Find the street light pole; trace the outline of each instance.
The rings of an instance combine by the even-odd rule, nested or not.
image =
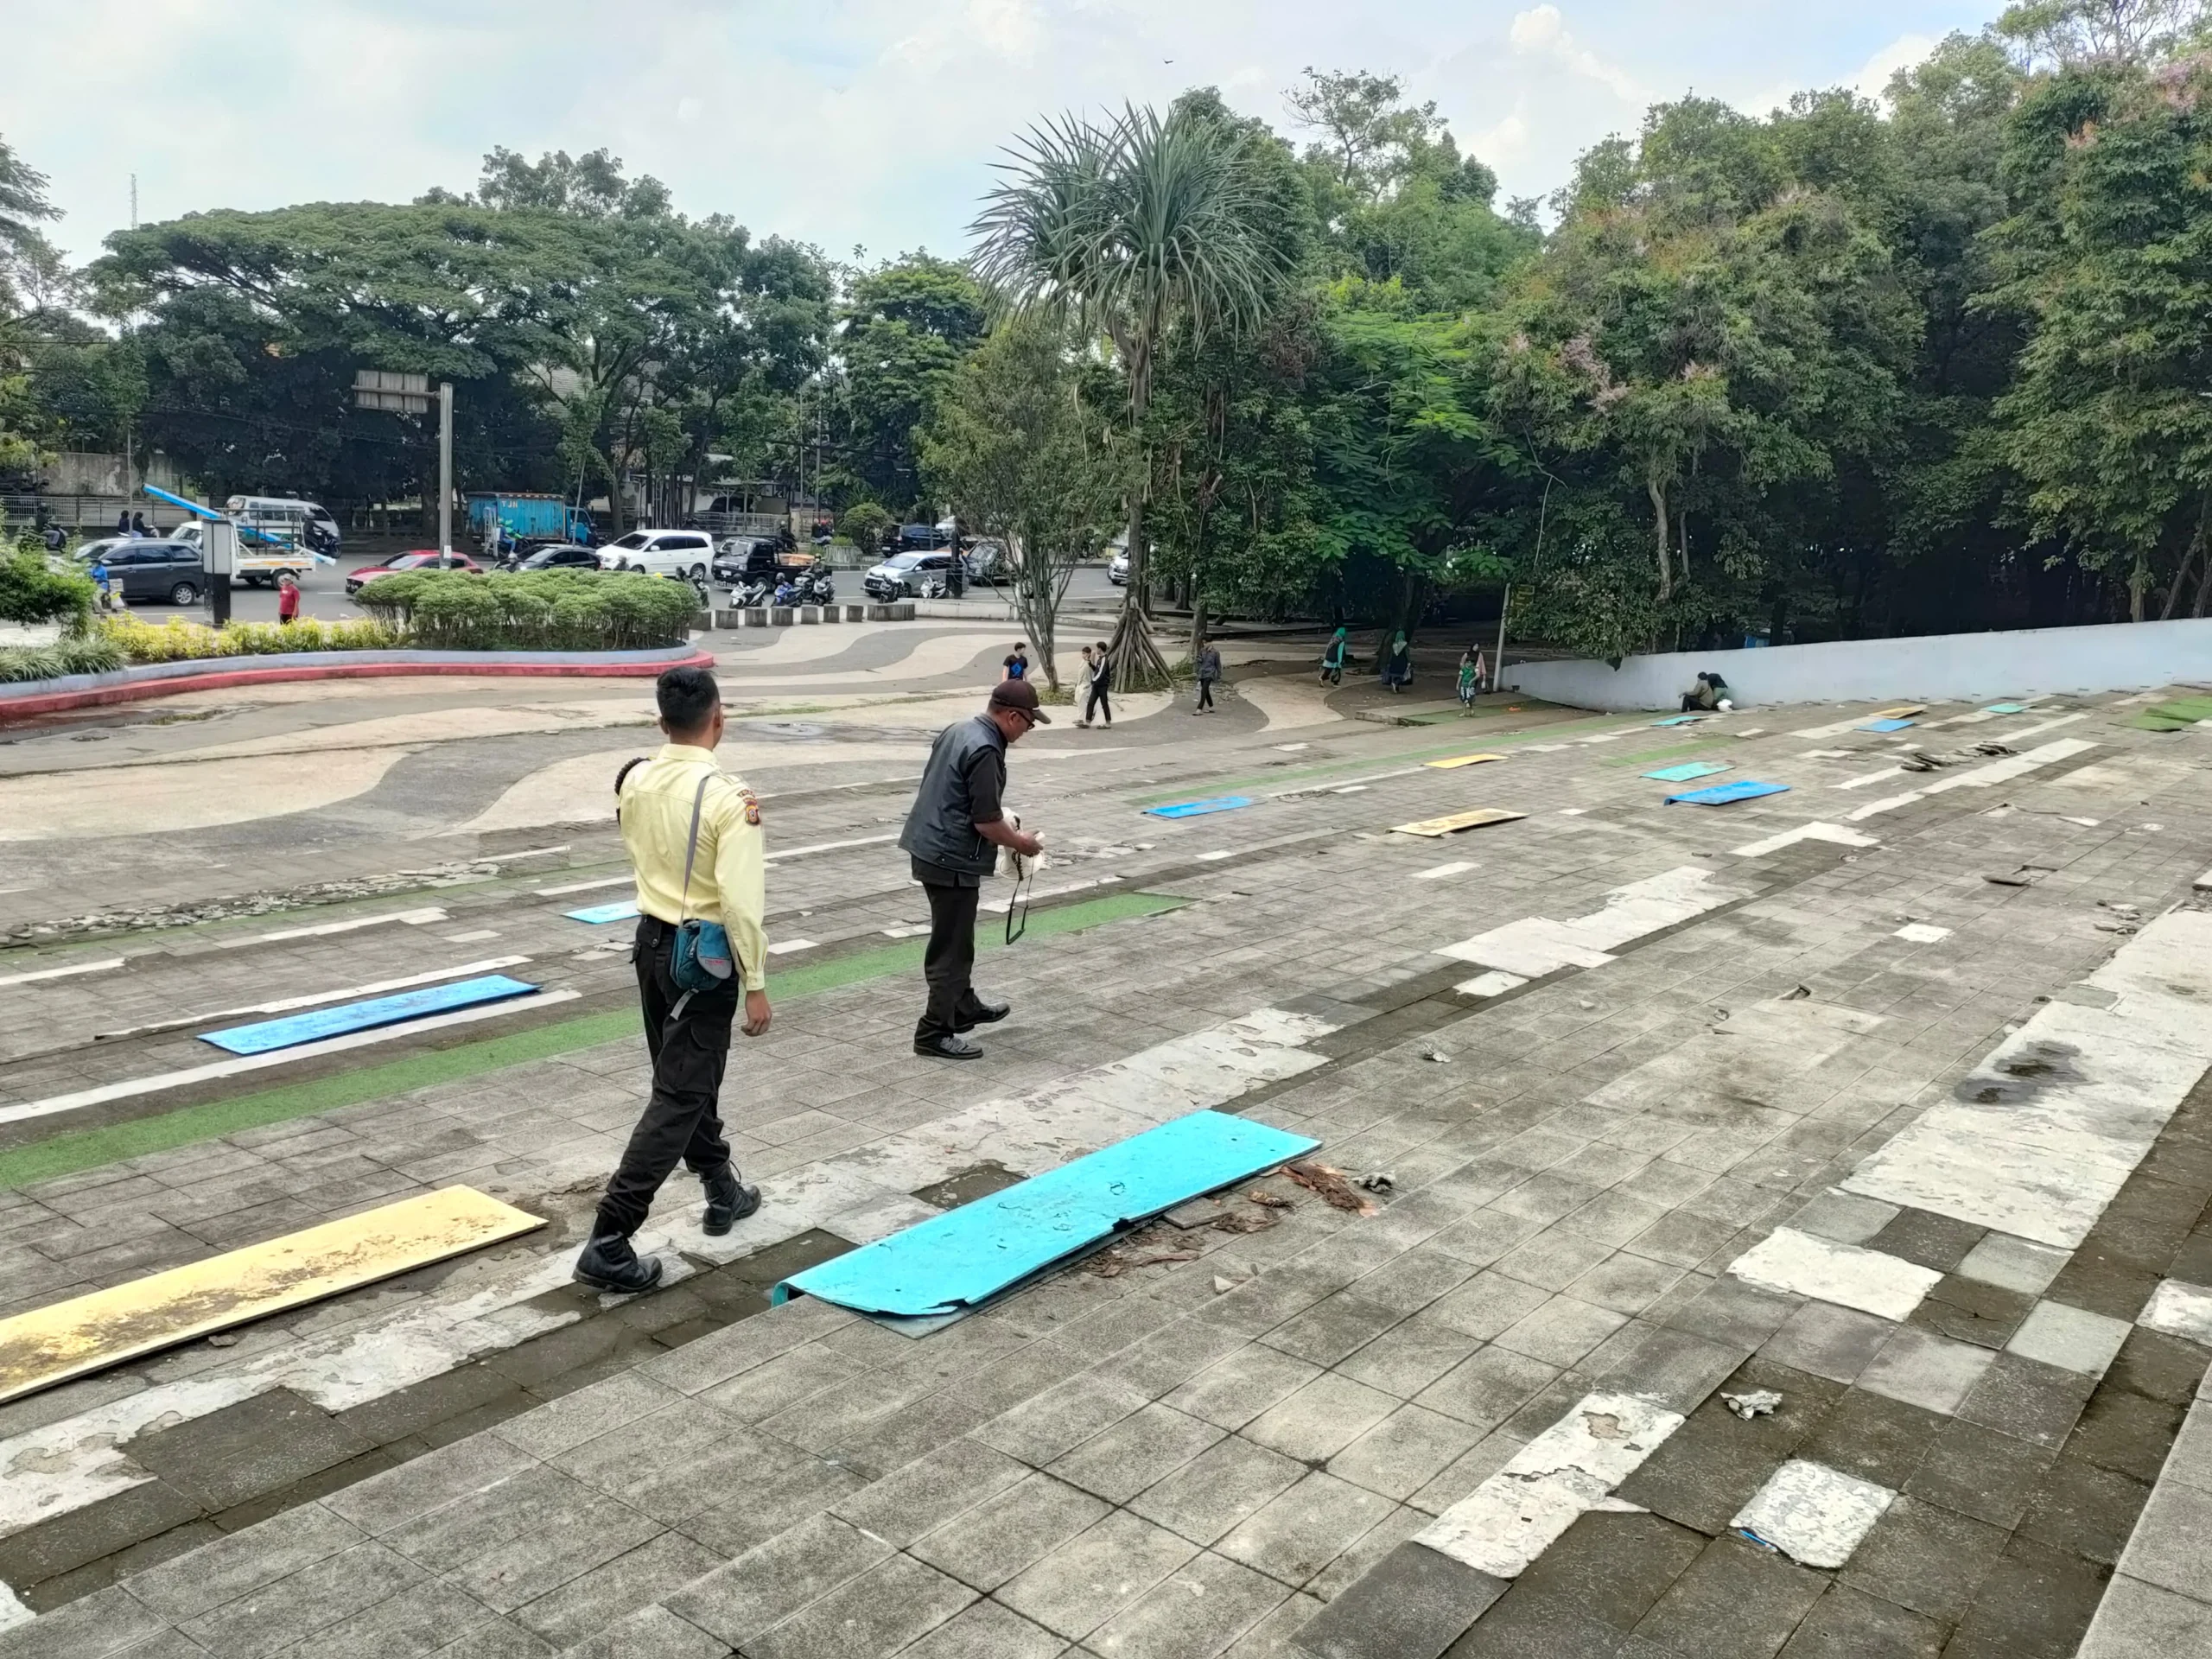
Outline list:
[[[441,382],[438,393],[440,423],[440,494],[438,515],[441,569],[449,567],[452,562],[453,435],[454,391],[450,382]]]

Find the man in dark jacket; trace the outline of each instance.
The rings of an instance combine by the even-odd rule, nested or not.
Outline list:
[[[995,689],[984,713],[948,727],[938,735],[899,844],[911,856],[912,874],[928,895],[932,925],[924,964],[929,1001],[915,1031],[915,1051],[927,1057],[963,1060],[980,1058],[983,1051],[962,1035],[979,1024],[995,1023],[1010,1012],[1007,1004],[983,1002],[971,987],[981,880],[995,872],[998,848],[1033,857],[1041,851],[1041,839],[1007,822],[1001,802],[1006,781],[1005,750],[1037,724],[1048,723],[1033,684],[1009,679]]]

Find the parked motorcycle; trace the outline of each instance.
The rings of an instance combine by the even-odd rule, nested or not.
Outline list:
[[[826,605],[835,602],[836,597],[833,577],[828,569],[814,568],[802,575],[798,585],[802,604]]]
[[[742,609],[760,608],[766,606],[772,601],[773,590],[766,577],[749,577],[732,589],[731,601],[734,607]]]

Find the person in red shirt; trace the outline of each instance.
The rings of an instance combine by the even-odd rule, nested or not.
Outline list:
[[[300,610],[302,592],[295,577],[289,572],[279,575],[277,612],[280,625],[289,626],[296,620]]]

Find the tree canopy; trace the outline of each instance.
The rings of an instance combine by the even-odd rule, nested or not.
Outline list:
[[[75,270],[48,243],[45,180],[0,143],[0,467],[20,474],[51,449],[156,443],[209,488],[313,493],[340,505],[421,495],[431,436],[414,418],[351,408],[356,368],[427,372],[460,385],[464,482],[582,493],[681,514],[691,486],[721,476],[800,483],[863,528],[955,508],[1016,539],[1079,540],[1036,528],[1090,487],[1044,476],[1108,409],[1135,602],[1185,606],[1193,633],[1221,613],[1391,622],[1494,613],[1506,588],[1525,630],[1583,652],[2205,614],[2212,590],[2212,45],[2205,0],[2023,0],[1897,73],[1880,98],[1815,89],[1763,113],[1688,95],[1588,150],[1547,201],[1497,201],[1497,177],[1395,73],[1313,69],[1269,111],[1196,87],[1166,109],[1042,119],[1011,140],[963,260],[919,251],[868,265],[678,207],[668,188],[605,152],[490,153],[474,187],[398,203],[311,203],[255,213],[219,208],[110,236],[103,257]]]

